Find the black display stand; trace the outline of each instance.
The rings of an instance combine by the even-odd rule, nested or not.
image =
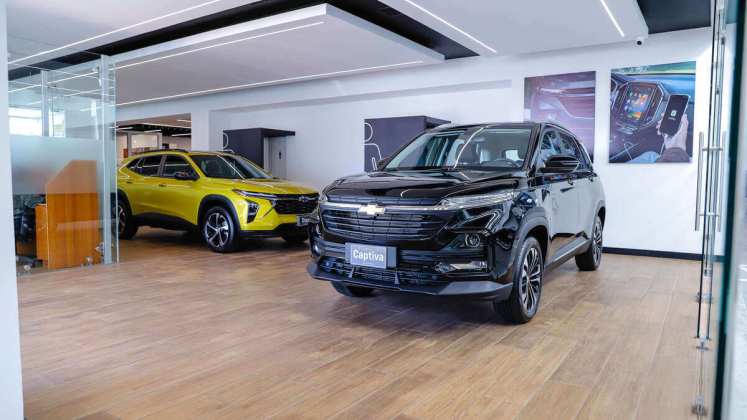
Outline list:
[[[264,167],[264,140],[270,138],[294,136],[296,132],[292,131],[264,128],[247,128],[249,129],[224,130],[223,134],[224,140],[223,149],[240,155],[254,162],[259,166]]]
[[[384,158],[388,157],[399,149],[402,145],[411,140],[418,134],[427,129],[451,122],[449,121],[426,116],[407,116],[405,117],[377,118],[364,120],[365,135],[364,140],[364,168],[367,173],[375,169],[375,163]]]

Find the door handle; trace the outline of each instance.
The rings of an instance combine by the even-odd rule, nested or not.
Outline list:
[[[158,184],[159,187],[167,187],[167,185],[162,183]]]
[[[133,181],[128,181],[130,180],[124,182],[128,183],[126,184],[133,184]]]
[[[699,149],[697,169],[696,197],[695,209],[695,213],[694,230],[697,231],[700,229],[701,203],[702,177],[702,167],[704,155],[707,146],[703,144],[704,140],[704,133],[699,131]]]

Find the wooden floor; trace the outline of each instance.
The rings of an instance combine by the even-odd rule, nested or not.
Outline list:
[[[546,277],[539,315],[528,325],[512,326],[494,317],[488,304],[380,292],[374,298],[352,299],[338,295],[327,283],[311,279],[306,275],[307,249],[286,247],[281,241],[268,240],[231,255],[219,255],[178,234],[150,229],[129,242],[122,241],[122,264],[23,276],[19,282],[26,416],[30,419],[159,419],[348,418],[632,419],[687,419],[695,392],[696,361],[693,340],[696,311],[693,297],[697,287],[698,263],[675,260],[605,255],[600,272],[582,274],[569,262]]]

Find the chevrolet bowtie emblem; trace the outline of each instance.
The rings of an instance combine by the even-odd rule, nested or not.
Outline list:
[[[363,213],[370,216],[374,216],[382,214],[386,211],[384,207],[381,207],[376,204],[368,204],[365,206],[361,206],[358,210],[359,213]]]

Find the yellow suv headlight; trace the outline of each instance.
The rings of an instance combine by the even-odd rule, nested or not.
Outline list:
[[[269,200],[276,200],[277,196],[273,194],[265,193],[254,192],[236,189],[232,191],[244,197],[253,198],[257,198]]]

